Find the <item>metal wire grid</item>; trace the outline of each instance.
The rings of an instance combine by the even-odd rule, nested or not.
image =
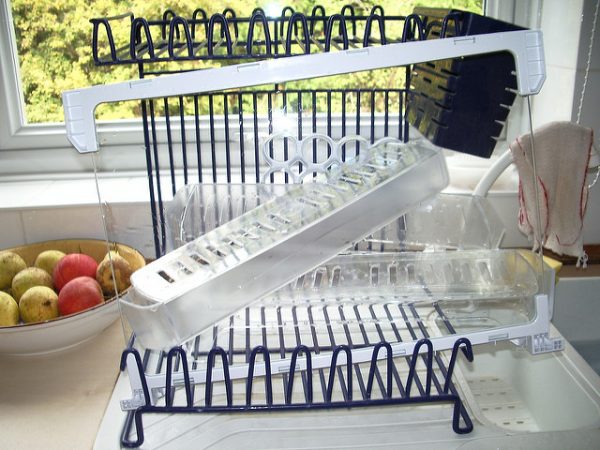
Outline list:
[[[188,18],[176,14],[173,10],[166,10],[158,20],[149,20],[129,13],[111,17],[90,19],[93,26],[92,39],[93,56],[96,65],[104,65],[204,60],[237,60],[261,58],[272,58],[389,44],[427,38],[433,25],[437,29],[432,35],[444,38],[448,29],[456,35],[462,15],[457,12],[451,12],[435,22],[421,15],[387,15],[381,6],[374,6],[368,14],[358,14],[352,5],[346,5],[337,14],[326,14],[324,6],[316,5],[309,14],[297,12],[289,6],[285,7],[277,17],[268,16],[262,8],[256,8],[249,17],[239,17],[231,7],[210,16],[201,8],[196,9]],[[120,28],[126,28],[126,38],[120,40],[115,36],[119,34]]]
[[[190,183],[217,182],[258,183],[266,166],[262,156],[262,145],[266,137],[278,133],[286,133],[300,139],[309,134],[319,133],[335,138],[350,135],[361,135],[372,143],[380,137],[395,137],[405,142],[408,138],[408,122],[403,118],[407,92],[403,89],[347,89],[279,90],[267,90],[225,92],[145,101],[141,102],[150,201],[155,243],[156,256],[164,255],[166,248],[166,232],[163,200],[174,196],[178,189]],[[271,157],[278,160],[287,160],[289,153],[288,139],[284,137],[278,142],[270,140],[268,152]],[[330,149],[315,141],[312,147],[312,158],[315,163],[329,156]],[[342,146],[342,159],[356,156],[361,150],[360,145],[356,143]],[[286,175],[279,180],[272,176],[266,182],[291,182],[290,177]]]
[[[457,339],[449,367],[429,346],[427,353],[418,356],[419,346],[428,346],[432,323],[445,324],[450,333],[454,332],[452,325],[437,303],[429,304],[403,303],[400,299],[385,301],[379,298],[345,299],[311,303],[304,301],[282,303],[278,301],[250,307],[216,324],[212,329],[170,352],[142,351],[139,369],[142,374],[162,374],[166,376],[165,388],[151,394],[156,404],[143,406],[135,412],[129,412],[122,434],[122,445],[137,446],[143,441],[142,413],[231,412],[288,409],[310,409],[435,402],[454,402],[453,428],[458,434],[472,430],[471,420],[450,380],[459,346],[466,341]],[[295,372],[296,358],[327,353],[332,352],[333,360],[329,368]],[[291,359],[290,373],[268,373],[264,379],[254,377],[252,368],[258,361],[269,366],[274,358]],[[388,342],[408,341],[420,341],[412,356],[394,356],[389,352],[384,360],[377,361],[378,353],[390,350]],[[205,367],[225,370],[225,381],[212,381],[208,369],[206,384],[195,384],[185,373]],[[369,363],[351,363],[351,349],[373,347],[373,360]],[[250,370],[247,378],[236,380],[228,379],[228,368],[237,364],[249,364]],[[184,373],[185,382],[171,389],[171,373]],[[350,359],[348,364],[336,362],[340,353]],[[129,352],[138,352],[132,347],[124,352],[124,361]],[[463,351],[472,357],[470,346]]]

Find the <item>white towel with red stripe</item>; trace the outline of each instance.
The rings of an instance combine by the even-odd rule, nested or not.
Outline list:
[[[519,229],[533,241],[533,249],[538,250],[541,240],[537,220],[535,182],[538,182],[540,209],[539,213],[544,247],[560,255],[574,256],[578,258],[578,264],[586,259],[583,247],[583,221],[586,210],[588,191],[586,176],[593,140],[592,130],[570,122],[552,122],[534,131],[533,146],[530,133],[517,138],[510,146],[519,176]],[[532,152],[534,147],[537,179],[534,179]]]

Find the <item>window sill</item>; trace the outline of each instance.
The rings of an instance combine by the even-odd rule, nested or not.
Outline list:
[[[63,174],[24,176],[8,176],[0,177],[0,209],[27,209],[93,205],[98,205],[98,194],[93,173]],[[139,170],[130,172],[122,172],[118,175],[100,174],[98,187],[104,202],[120,204],[125,203],[141,203],[149,201],[147,175]],[[447,159],[450,182],[446,192],[469,194],[486,171],[493,160],[486,160],[468,155],[452,154]],[[517,192],[518,176],[515,170],[509,169],[498,179],[491,193],[513,195]],[[163,192],[163,196],[169,196],[171,192]]]
[[[90,175],[72,176],[57,176],[43,179],[12,177],[0,180],[0,209],[24,209],[47,208],[71,206],[98,205],[98,196],[94,176]],[[140,175],[118,177],[100,181],[100,187],[104,201],[126,203],[148,201],[147,187],[147,179]]]

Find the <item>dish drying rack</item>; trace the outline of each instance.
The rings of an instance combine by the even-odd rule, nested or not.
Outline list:
[[[367,16],[357,16],[349,9],[328,18],[323,40],[314,35],[321,8],[307,18],[296,13],[273,20],[258,11],[245,21],[228,12],[208,18],[198,11],[187,21],[168,12],[157,23],[129,16],[92,20],[94,31],[93,51],[96,62],[102,65],[136,63],[140,69],[140,80],[65,92],[63,98],[68,138],[81,153],[96,152],[99,147],[96,135],[94,110],[99,103],[141,100],[148,177],[157,257],[165,253],[166,234],[163,206],[163,188],[175,195],[181,178],[174,168],[182,166],[184,186],[192,177],[204,182],[200,101],[207,99],[210,155],[209,175],[214,182],[224,174],[227,182],[233,181],[228,104],[236,100],[239,120],[239,178],[246,183],[248,165],[255,182],[259,182],[261,132],[273,135],[272,101],[284,82],[375,69],[414,65],[431,72],[430,61],[450,61],[440,85],[423,79],[451,98],[460,98],[464,89],[451,64],[477,64],[478,55],[511,52],[519,95],[530,95],[538,92],[545,78],[541,32],[525,30],[482,33],[466,25],[481,17],[454,11],[440,21],[430,21],[424,16],[386,17],[382,9],[375,9]],[[134,339],[124,354],[121,367],[127,367],[134,398],[123,403],[123,408],[138,410],[129,414],[122,438],[123,446],[137,446],[143,442],[142,414],[153,413],[240,411],[367,406],[377,397],[383,404],[453,402],[453,427],[456,432],[469,432],[471,422],[450,379],[460,345],[469,358],[471,343],[510,339],[527,340],[534,351],[550,351],[544,338],[549,329],[548,296],[539,293],[532,298],[536,319],[498,334],[482,331],[460,336],[435,299],[428,301],[449,335],[433,336],[420,315],[418,303],[405,299],[359,299],[374,321],[378,336],[369,339],[359,305],[352,306],[363,343],[357,344],[344,316],[344,305],[337,305],[341,318],[337,323],[346,342],[339,344],[330,325],[328,307],[321,308],[330,339],[329,345],[319,346],[315,337],[316,326],[311,324],[313,346],[303,344],[297,319],[298,305],[291,305],[290,335],[297,339],[290,355],[285,343],[280,306],[275,308],[274,322],[281,345],[270,346],[266,340],[266,313],[264,307],[245,307],[246,318],[260,310],[262,342],[250,346],[248,323],[244,325],[246,339],[240,347],[234,329],[238,312],[211,328],[215,336],[207,339],[200,335],[166,352],[148,349],[138,352]],[[438,110],[446,110],[443,99],[433,99],[433,114],[414,95],[425,101],[427,96],[404,89],[339,91],[343,98],[353,94],[357,100],[352,126],[357,135],[363,134],[360,94],[369,94],[371,102],[368,144],[375,145],[378,133],[396,133],[401,141],[408,142],[409,121],[437,145],[445,143],[441,129],[457,130],[461,125],[436,116]],[[316,90],[281,93],[286,108],[289,96],[297,98],[297,139],[317,131]],[[148,64],[179,60],[253,60],[243,64],[164,75],[161,71],[145,70]],[[127,18],[132,22],[129,46],[118,50],[111,36],[111,20]],[[161,102],[167,140],[169,181],[163,186],[160,140],[157,136],[157,120]],[[263,125],[257,115],[257,93],[241,90],[259,84],[275,84],[275,90],[262,92],[268,97],[267,119]],[[222,98],[225,141],[225,161],[221,161],[216,144],[215,98]],[[253,162],[247,162],[244,98],[250,98],[253,105]],[[289,136],[285,135],[279,147],[263,146],[264,154],[274,159],[277,152],[289,163]],[[268,176],[267,182],[291,181],[304,170],[301,162],[278,179]],[[331,97],[336,91],[327,89],[326,136],[332,135]],[[109,57],[99,56],[99,30],[108,33]],[[401,39],[387,38],[388,22],[402,23]],[[313,144],[312,163],[317,163],[321,154],[331,155],[331,147]],[[340,162],[362,157],[358,143],[351,154],[344,145]],[[312,113],[308,120],[301,107],[305,93],[311,95]],[[173,132],[180,132],[181,163],[175,159]],[[253,394],[259,385],[264,385],[264,402],[254,407]],[[205,385],[204,406],[195,405],[197,385]],[[253,26],[260,22],[265,37],[263,42],[253,40]],[[468,153],[477,148],[463,136],[457,148]],[[283,389],[276,400],[272,397],[275,378],[282,378]],[[228,345],[219,347],[217,337],[222,329],[228,330]],[[311,303],[301,305],[310,325],[315,308]],[[512,99],[495,101],[504,118]],[[385,98],[383,114],[378,114],[374,106],[377,95]],[[239,33],[242,23],[250,24],[245,47]],[[453,349],[447,369],[439,350]],[[195,172],[187,158],[190,145],[196,152]],[[242,401],[233,401],[235,386],[242,385]],[[195,45],[199,25],[205,26],[204,40]],[[348,113],[342,111],[342,133],[347,132]],[[410,81],[419,73],[407,71],[407,86],[419,85]],[[153,37],[152,26],[161,30],[162,44]],[[374,22],[380,27],[379,40],[371,37]],[[398,101],[397,113],[390,114],[390,98]],[[215,24],[221,24],[221,39],[215,44]],[[356,24],[365,26],[362,42],[357,37]],[[405,343],[398,324],[404,323],[409,334]],[[280,33],[269,45],[269,26]],[[321,390],[313,388],[313,374],[319,376]],[[188,105],[193,105],[193,124],[186,115]],[[130,440],[131,425],[136,424],[137,438]],[[384,340],[384,322],[393,341]],[[212,367],[219,359],[223,367],[213,373]],[[487,147],[497,134],[486,133]],[[193,139],[185,134],[188,124],[194,131]],[[384,315],[374,313],[377,306],[388,310]],[[421,395],[410,394],[413,382]],[[183,397],[183,406],[175,406],[177,396]],[[502,80],[501,86],[486,84],[507,92]],[[494,114],[486,116],[498,128]],[[400,316],[389,313],[392,304]],[[334,400],[334,383],[338,394],[339,401]],[[287,25],[286,41],[280,36]],[[337,26],[341,38],[332,36]],[[400,373],[408,374],[403,385]],[[215,393],[223,404],[216,406]],[[318,391],[323,401],[314,401]],[[265,383],[254,379],[264,375]],[[345,39],[349,27],[353,35]],[[225,162],[225,174],[219,171]],[[219,48],[226,53],[214,54]],[[229,25],[235,30],[232,38]]]
[[[167,9],[159,20],[149,20],[129,13],[111,17],[90,19],[93,26],[92,49],[95,63],[100,66],[105,65],[143,63],[229,59],[259,59],[285,57],[293,55],[369,46],[375,44],[386,44],[404,41],[412,36],[413,30],[406,29],[410,36],[403,34],[403,25],[408,17],[386,15],[382,6],[374,6],[367,15],[357,14],[354,5],[345,5],[338,14],[327,15],[323,6],[317,4],[308,15],[287,6],[275,17],[269,15],[261,8],[255,8],[249,17],[238,17],[233,8],[226,8],[223,12],[210,15],[202,8],[196,8],[190,17],[179,16],[173,10]],[[113,34],[113,25],[121,20],[127,20],[131,23],[129,41],[120,47]],[[457,17],[449,16],[442,24],[442,32],[445,36],[449,22],[457,28]],[[420,20],[420,16],[414,15],[408,20]],[[105,35],[104,45],[100,42]]]

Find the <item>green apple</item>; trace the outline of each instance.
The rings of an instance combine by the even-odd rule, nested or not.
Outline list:
[[[35,261],[34,266],[45,270],[48,274],[52,276],[54,268],[60,259],[67,255],[61,251],[57,250],[48,250],[42,252],[37,256]]]
[[[19,304],[21,296],[30,288],[36,286],[45,286],[49,288],[53,287],[52,277],[43,269],[35,267],[30,267],[21,271],[15,275],[12,281],[12,295]]]
[[[0,252],[0,289],[5,291],[11,288],[11,284],[13,279],[16,274],[26,268],[27,266],[24,260],[18,254],[8,251]]]
[[[13,326],[19,324],[19,308],[17,302],[8,294],[4,292],[0,291],[0,326]]]
[[[19,303],[19,310],[22,320],[27,323],[41,322],[55,318],[59,316],[58,307],[58,297],[54,290],[46,286],[34,286],[27,290],[22,296]]]

